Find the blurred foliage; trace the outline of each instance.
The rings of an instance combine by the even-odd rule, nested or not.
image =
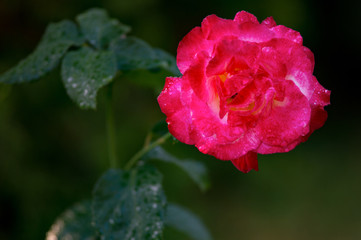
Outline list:
[[[47,235],[46,239],[68,239],[70,238],[74,240],[83,239],[91,240],[95,240],[99,239],[96,229],[92,225],[92,220],[91,201],[84,201],[79,203],[78,203],[73,206],[65,211],[55,222],[52,226]]]
[[[147,41],[152,46],[164,49],[175,55],[177,44],[185,34],[200,23],[205,16],[214,13],[225,18],[232,18],[238,10],[246,10],[254,14],[261,20],[268,16],[273,16],[277,23],[300,31],[304,39],[304,44],[314,52],[316,61],[315,74],[321,84],[332,91],[331,105],[327,107],[329,118],[324,127],[314,133],[308,141],[289,153],[259,156],[260,172],[240,173],[231,164],[201,154],[193,147],[175,143],[172,154],[183,158],[196,158],[208,165],[213,185],[207,193],[201,193],[184,172],[177,171],[177,167],[160,162],[156,163],[163,173],[164,189],[169,201],[185,205],[203,219],[215,239],[229,240],[240,239],[361,239],[360,175],[361,115],[357,84],[358,57],[361,53],[359,23],[360,2],[348,0],[342,1],[329,1],[326,8],[323,1],[279,0],[268,1],[264,0],[189,1],[141,0],[124,1],[108,0],[50,1],[40,0],[1,0],[0,5],[0,27],[2,31],[0,42],[0,73],[5,71],[32,52],[42,35],[48,22],[55,22],[65,18],[73,19],[75,15],[91,7],[101,7],[107,9],[111,16],[132,27],[134,35]],[[109,167],[106,159],[104,101],[104,92],[100,90],[97,111],[80,111],[67,96],[56,69],[37,82],[9,87],[0,85],[0,239],[44,239],[46,233],[58,215],[74,203],[90,197],[90,192],[97,178]],[[117,81],[114,86],[118,147],[121,158],[126,161],[142,146],[146,134],[156,122],[164,118],[157,105],[156,96],[151,88],[139,88],[137,83],[147,79],[150,83],[164,81],[166,73],[144,75],[135,72],[124,75],[123,81]],[[187,239],[187,237],[172,230],[166,230],[165,239]]]
[[[194,214],[190,212],[186,209],[178,205],[169,203],[167,209],[166,219],[165,223],[171,227],[187,235],[193,239],[206,240],[210,240],[212,239],[207,229],[199,219]]]

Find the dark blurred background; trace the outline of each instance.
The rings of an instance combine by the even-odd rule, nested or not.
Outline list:
[[[361,119],[358,81],[360,81],[360,23],[361,1],[263,0],[181,0],[66,0],[56,1],[34,0],[0,0],[0,74],[32,52],[49,22],[66,18],[73,19],[78,14],[92,7],[105,8],[111,16],[133,27],[132,35],[142,38],[155,47],[162,48],[175,55],[178,42],[207,15],[214,14],[224,18],[233,18],[237,11],[246,10],[256,15],[260,21],[269,16],[273,16],[276,22],[299,31],[304,39],[304,44],[314,52],[316,61],[315,75],[324,87],[331,90],[331,105],[327,107],[329,118],[324,127],[316,131],[309,140],[288,153],[259,156],[259,172],[241,173],[229,162],[225,162],[200,154],[194,147],[177,144],[174,148],[180,158],[192,156],[207,164],[211,176],[212,188],[203,194],[184,173],[172,166],[159,165],[164,175],[164,183],[168,200],[184,205],[199,215],[209,228],[215,240],[262,239],[323,239],[342,240],[361,239]],[[60,80],[58,68],[37,82],[9,87],[0,86],[0,239],[44,239],[46,233],[57,216],[74,203],[90,197],[92,188],[97,178],[109,168],[106,147],[103,91],[99,94],[98,109],[94,111],[83,111],[78,109],[67,96]],[[142,145],[146,134],[157,121],[166,118],[160,111],[156,101],[157,94],[150,88],[138,86],[133,80],[146,77],[150,81],[164,79],[164,74],[153,74],[131,73],[115,84],[116,119],[119,156],[123,162],[130,158]],[[168,229],[165,234],[165,239],[188,239]]]

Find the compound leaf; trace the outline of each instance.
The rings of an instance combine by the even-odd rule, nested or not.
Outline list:
[[[78,50],[67,53],[63,61],[61,71],[63,83],[70,98],[82,108],[89,108],[96,109],[96,96],[99,89],[112,81],[116,73],[116,65],[115,58],[112,52],[108,51],[95,51],[88,47],[83,47]]]
[[[6,72],[0,77],[0,82],[8,83],[12,84],[17,83],[29,82],[33,80],[37,79],[53,69],[57,66],[60,60],[66,52],[71,46],[78,46],[83,43],[83,39],[80,35],[75,24],[68,20],[64,20],[57,23],[50,23],[47,28],[40,42],[32,54],[31,54],[26,58],[18,63],[17,65]]]
[[[108,14],[104,9],[95,8],[87,11],[77,16],[76,19],[80,26],[81,31],[89,42],[91,44],[95,47],[99,49],[104,48],[108,45],[111,40],[127,33],[130,31],[130,27],[123,24],[118,21],[119,20],[109,18]]]
[[[126,38],[121,38],[113,40],[110,45],[110,50],[115,53],[117,61],[118,70],[126,71],[133,70],[137,70],[141,69],[154,71],[162,68],[174,74],[175,75],[180,76],[180,73],[176,65],[176,61],[174,57],[168,53],[161,49],[153,48],[147,43],[139,38],[133,37],[128,37]]]
[[[155,57],[155,54],[152,48],[144,41],[140,39],[133,37],[129,37],[122,39],[116,39],[112,42],[110,46],[110,50],[115,53],[117,61],[118,70],[124,70],[122,71],[141,69],[150,69],[155,67],[156,65],[154,61]]]
[[[144,166],[128,171],[111,169],[100,178],[95,187],[93,193],[93,219],[104,240],[105,239],[140,240],[155,240],[162,239],[163,224],[166,200],[162,189],[161,182],[162,176],[155,168],[148,166]]]

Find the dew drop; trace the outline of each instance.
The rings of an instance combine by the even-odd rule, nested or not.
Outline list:
[[[156,225],[160,230],[162,226],[162,223],[160,222],[156,222]]]
[[[114,220],[113,219],[109,219],[109,223],[113,225],[114,224]]]
[[[263,47],[262,50],[264,53],[268,53],[271,52],[271,48],[269,47]]]
[[[154,231],[152,235],[152,238],[154,238],[158,235],[158,231]]]
[[[161,185],[151,185],[150,188],[153,192],[157,192],[159,190],[160,186]]]
[[[76,88],[78,85],[75,83],[73,83],[72,86],[74,88]]]

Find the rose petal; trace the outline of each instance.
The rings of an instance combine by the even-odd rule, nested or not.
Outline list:
[[[323,126],[327,118],[327,112],[323,109],[324,107],[325,106],[330,104],[330,91],[322,87],[314,76],[313,79],[314,90],[310,100],[311,107],[312,111],[311,113],[310,134],[315,130]]]
[[[293,81],[299,88],[304,95],[305,95],[309,100],[314,90],[314,82],[312,72],[313,72],[314,62],[313,55],[306,47],[301,47],[287,39],[273,39],[272,41],[268,42],[263,45],[261,58],[260,58],[262,67],[272,76],[278,78],[282,78]]]
[[[259,23],[256,17],[252,14],[245,11],[240,11],[242,12],[237,12],[236,17],[235,15],[234,21],[238,23],[243,23],[248,22]]]
[[[257,44],[243,41],[236,39],[225,39],[218,42],[215,46],[214,54],[213,58],[209,62],[207,69],[207,76],[219,75],[227,72],[230,73],[235,74],[235,69],[239,71],[247,69],[251,69],[255,67],[255,63],[257,59],[260,54],[260,48]]]
[[[192,136],[196,143],[196,147],[203,153],[212,155],[221,160],[227,160],[237,158],[242,156],[248,152],[254,150],[259,146],[260,142],[253,131],[254,130],[246,128],[246,123],[236,126],[231,127],[227,123],[227,115],[222,119],[212,111],[210,109],[207,105],[195,98],[194,97],[191,106],[193,113],[192,118],[193,122],[194,132],[199,133]]]
[[[310,72],[313,72],[314,71],[314,67],[315,63],[314,55],[311,51],[311,50],[306,47],[302,47],[303,52],[304,52],[309,60],[311,65],[309,69],[310,69]]]
[[[299,32],[289,28],[282,25],[278,25],[270,29],[274,34],[275,32],[275,37],[278,38],[288,39],[300,45],[302,45],[303,41],[303,39]]]
[[[200,27],[196,27],[189,32],[180,42],[178,46],[177,53],[177,65],[181,73],[184,74],[184,73],[192,63],[197,56],[199,52],[201,52],[205,50],[212,50],[213,48],[213,43],[210,42],[205,39],[202,31]]]
[[[323,107],[330,104],[330,91],[321,86],[321,84],[317,81],[316,77],[313,76],[313,84],[314,90],[312,95],[310,99],[311,107],[315,106],[319,106]]]
[[[210,94],[209,92],[210,90],[209,82],[206,76],[206,65],[208,64],[209,58],[205,52],[202,52],[197,55],[196,60],[194,64],[190,66],[184,74],[182,81],[188,81],[195,94],[201,99],[204,101],[208,101]]]
[[[275,44],[266,44],[268,45],[262,47],[261,53],[259,59],[258,58],[258,63],[267,74],[267,76],[271,76],[273,78],[284,78],[287,74],[287,62],[288,58],[284,55],[280,56],[278,49],[278,46],[275,46]]]
[[[272,16],[270,17],[269,17],[264,20],[263,20],[261,24],[262,24],[268,27],[269,28],[275,27],[276,25],[276,23]]]
[[[172,135],[176,136],[178,140],[187,144],[194,144],[194,142],[191,138],[192,127],[191,112],[188,105],[189,96],[193,91],[184,84],[182,85],[182,78],[168,77],[163,90],[157,99],[160,107],[163,113],[167,116],[167,120],[169,131]]]
[[[275,34],[267,27],[258,23],[247,22],[242,24],[241,25],[240,23],[238,33],[239,31],[238,38],[239,39],[243,41],[259,43],[261,42],[265,42],[269,41],[275,37]]]
[[[236,36],[237,34],[237,24],[232,20],[220,18],[215,15],[209,15],[203,20],[201,25],[202,33],[204,34],[204,38],[208,40],[220,40],[228,36]]]
[[[311,109],[309,105],[308,100],[300,91],[296,85],[291,81],[285,81],[284,84],[285,97],[283,102],[275,101],[273,103],[270,115],[263,119],[260,119],[256,128],[257,135],[265,145],[261,144],[257,151],[258,153],[265,154],[273,153],[275,149],[271,149],[267,146],[277,146],[277,151],[286,152],[295,146],[294,141],[302,142],[302,136],[309,134],[309,125],[311,114]]]
[[[231,161],[237,169],[245,173],[247,173],[253,169],[256,171],[258,171],[258,164],[257,157],[257,153],[253,152],[248,152],[247,154],[241,157]]]

